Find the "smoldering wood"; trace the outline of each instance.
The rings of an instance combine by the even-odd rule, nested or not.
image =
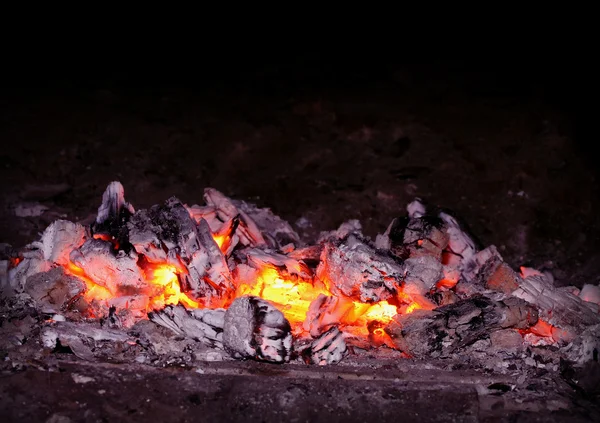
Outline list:
[[[402,292],[410,296],[423,296],[435,287],[436,283],[441,279],[443,275],[441,263],[433,257],[428,255],[423,255],[414,258],[410,258],[404,261],[404,282],[402,286]]]
[[[203,219],[196,223],[182,203],[177,199],[172,197],[163,205],[154,206],[147,210],[140,210],[133,216],[128,224],[129,230],[129,241],[137,252],[153,263],[168,263],[173,265],[181,271],[180,280],[183,290],[190,293],[194,298],[203,300],[208,305],[217,300],[226,299],[231,295],[233,288],[230,272],[223,254],[214,240],[208,223]]]
[[[94,352],[95,349],[107,344],[114,348],[117,344],[125,346],[129,343],[135,344],[135,340],[122,331],[96,327],[89,323],[59,322],[55,322],[43,328],[40,334],[41,341],[43,346],[50,349],[54,349],[58,346],[69,347],[76,356],[87,361],[92,361],[95,359]]]
[[[303,245],[300,237],[288,222],[275,215],[270,208],[260,208],[254,204],[239,200],[232,200],[232,204],[240,211],[252,219],[262,234],[270,248],[279,249],[290,243],[297,247]]]
[[[333,326],[313,340],[301,353],[302,356],[307,364],[316,364],[321,366],[331,364],[338,364],[348,353],[348,349],[345,341],[343,332],[341,332],[337,326]]]
[[[240,219],[239,216],[235,216],[235,217],[223,223],[223,225],[215,232],[211,227],[211,232],[216,236],[221,237],[223,241],[220,247],[226,257],[230,256],[233,251],[239,242],[239,236],[235,233],[240,223]]]
[[[44,231],[39,241],[35,241],[27,245],[20,255],[22,259],[16,267],[7,270],[7,275],[6,279],[0,288],[5,295],[12,295],[23,292],[27,278],[37,273],[49,271],[54,265],[68,266],[69,260],[69,255],[73,249],[80,247],[85,241],[87,234],[85,228],[79,224],[64,220],[57,220],[49,225]]]
[[[87,236],[86,229],[80,224],[64,220],[56,220],[47,227],[43,233],[40,241],[31,243],[31,247],[39,249],[44,259],[58,265],[65,266],[69,264],[69,255],[71,251],[81,246],[85,241]]]
[[[535,306],[539,309],[540,319],[562,330],[559,335],[563,341],[569,342],[584,331],[587,327],[600,324],[600,315],[595,304],[583,301],[580,297],[573,295],[569,290],[555,287],[543,274],[530,276],[521,280],[518,288],[511,295],[522,299]]]
[[[404,268],[391,258],[379,253],[352,233],[343,241],[325,243],[321,256],[321,261],[316,271],[317,277],[333,290],[349,297],[355,298],[363,302],[377,302],[388,299],[396,295],[399,289],[400,282],[404,275]]]
[[[351,235],[354,235],[359,237],[363,237],[362,232],[362,226],[360,222],[356,219],[352,219],[342,223],[336,230],[330,231],[325,231],[321,232],[318,238],[318,243],[321,244],[330,242],[334,242],[343,240],[347,238]]]
[[[224,348],[235,358],[249,359],[277,363],[284,363],[290,360],[292,349],[292,337],[290,324],[281,312],[268,302],[258,297],[252,296],[243,296],[237,298],[229,307],[225,313],[223,337]]]
[[[52,267],[52,263],[44,259],[38,251],[36,251],[29,257],[25,256],[17,266],[11,269],[7,269],[7,277],[5,282],[2,287],[2,294],[7,297],[23,293],[27,279],[31,276],[43,272],[49,271]]]
[[[278,269],[287,275],[305,280],[312,280],[313,276],[313,272],[311,270],[303,261],[293,259],[286,255],[280,254],[268,249],[266,250],[255,248],[241,250],[239,254],[245,256],[249,265],[257,269],[263,269],[266,267],[273,267]]]
[[[148,313],[149,319],[153,322],[168,329],[181,336],[187,337],[211,347],[223,349],[223,330],[225,322],[225,309],[200,309],[188,310],[184,307],[180,305],[175,306],[169,305],[162,309]]]
[[[246,213],[235,206],[232,201],[220,192],[213,188],[206,188],[204,192],[204,197],[205,201],[208,206],[214,207],[218,217],[223,223],[239,215],[241,222],[236,231],[240,239],[240,242],[245,246],[262,246],[267,244],[259,228],[252,218]]]
[[[34,301],[37,309],[43,313],[60,313],[76,297],[81,294],[86,290],[86,284],[78,278],[65,274],[63,267],[57,267],[48,271],[35,274],[27,278],[24,290]]]
[[[416,309],[413,313],[395,316],[385,329],[397,348],[418,358],[446,356],[479,340],[487,338],[494,331],[507,328],[522,329],[528,328],[537,322],[537,309],[526,302],[517,298],[510,297],[502,301],[494,301],[484,296],[479,295],[472,298],[460,301],[431,311]]]
[[[449,238],[448,245],[445,250],[449,257],[453,257],[452,261],[458,268],[462,268],[462,263],[472,257],[479,249],[478,243],[470,233],[461,221],[444,210],[438,213],[439,218],[445,223],[447,233]]]
[[[303,323],[303,329],[315,338],[332,327],[338,325],[342,322],[343,317],[352,311],[354,307],[352,300],[341,296],[327,296],[323,294],[319,294],[317,298],[312,301],[307,312],[306,317]]]
[[[439,261],[442,259],[442,252],[448,245],[449,237],[446,231],[445,223],[439,217],[426,215],[417,217],[404,217],[394,219],[384,234],[377,238],[377,242],[378,246],[390,251],[390,253],[402,260],[412,257],[418,257],[422,255],[431,255]]]
[[[89,239],[80,247],[72,251],[70,255],[70,260],[78,267],[82,269],[85,274],[97,284],[107,288],[114,296],[125,295],[143,292],[146,287],[146,283],[141,270],[137,264],[138,256],[133,250],[128,253],[121,250],[117,253],[114,251],[112,243],[99,239]]]
[[[93,233],[107,234],[122,242],[127,239],[126,224],[129,219],[135,212],[134,207],[125,200],[125,194],[123,185],[118,181],[113,181],[107,187],[102,196],[102,202],[98,209],[97,216],[91,227]]]

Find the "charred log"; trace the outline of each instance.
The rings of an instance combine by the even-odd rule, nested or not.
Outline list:
[[[523,301],[516,298],[509,298],[503,301],[494,301],[483,296],[477,296],[470,299],[460,301],[431,311],[417,310],[410,314],[398,315],[391,321],[385,329],[397,348],[418,358],[445,356],[469,345],[481,339],[487,338],[494,331],[507,328],[526,329],[537,322],[537,312],[535,308]]]
[[[235,358],[243,358],[276,363],[289,362],[292,350],[292,341],[291,328],[289,323],[282,313],[266,301],[254,296],[244,296],[236,299],[226,311],[224,321],[223,343],[226,350]]]

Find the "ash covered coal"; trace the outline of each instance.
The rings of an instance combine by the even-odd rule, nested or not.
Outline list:
[[[583,290],[555,287],[547,275],[530,268],[512,269],[493,245],[483,248],[450,211],[428,207],[418,199],[407,205],[407,215],[396,218],[374,241],[363,235],[359,221],[349,221],[310,244],[303,243],[293,227],[270,211],[239,200],[232,200],[211,187],[205,191],[205,205],[185,205],[175,197],[144,211],[126,202],[123,187],[115,181],[108,186],[94,223],[89,227],[62,220],[52,223],[37,241],[2,261],[2,329],[11,333],[10,353],[37,348],[56,353],[68,351],[82,359],[134,361],[153,365],[192,364],[199,361],[252,360],[281,364],[297,362],[328,366],[369,353],[375,357],[390,354],[418,360],[446,359],[471,361],[472,365],[503,371],[540,367],[556,373],[565,368],[581,369],[598,364],[600,317],[596,286],[590,285]]]

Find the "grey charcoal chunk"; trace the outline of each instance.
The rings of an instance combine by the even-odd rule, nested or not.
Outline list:
[[[291,328],[289,323],[282,313],[268,302],[258,297],[252,296],[244,296],[236,299],[227,310],[225,314],[223,341],[225,349],[235,358],[245,358],[276,363],[289,362],[292,350],[292,341]]]

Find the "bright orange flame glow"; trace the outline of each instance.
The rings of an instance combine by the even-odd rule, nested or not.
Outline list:
[[[236,292],[236,296],[251,295],[258,296],[273,303],[285,316],[292,325],[302,324],[304,321],[311,302],[321,294],[330,295],[324,288],[316,286],[309,282],[300,280],[296,281],[288,280],[281,277],[279,273],[275,268],[265,267],[259,274],[254,285],[240,284]]]
[[[407,308],[405,312],[406,314],[410,314],[411,313],[415,310],[417,309],[421,309],[422,308],[418,303],[414,302],[412,302]]]
[[[181,292],[179,281],[177,275],[177,269],[171,265],[161,264],[147,270],[146,275],[149,283],[157,292],[150,296],[149,308],[154,309],[160,309],[167,305],[176,305],[180,303],[190,308],[199,308],[199,303],[189,298],[186,294]]]
[[[227,235],[213,235],[213,238],[221,250],[227,238]]]
[[[88,302],[95,300],[105,301],[114,297],[107,288],[97,284],[88,277],[87,277],[82,269],[71,262],[70,261],[66,269],[66,272],[76,277],[85,282],[87,288],[84,294],[84,299]]]

